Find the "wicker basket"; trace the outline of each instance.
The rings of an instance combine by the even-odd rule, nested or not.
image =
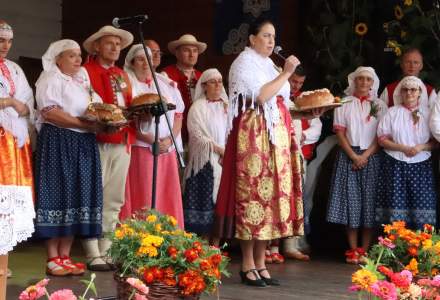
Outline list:
[[[147,296],[149,300],[197,300],[201,297],[199,295],[195,296],[182,296],[178,287],[171,287],[164,284],[155,282],[147,285],[149,288],[149,292]],[[118,273],[114,273],[114,278],[117,284],[117,300],[128,300],[133,290],[132,286],[126,282],[127,277],[123,276],[121,277]]]

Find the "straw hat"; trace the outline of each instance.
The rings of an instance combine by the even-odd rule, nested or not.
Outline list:
[[[180,46],[183,45],[192,45],[197,47],[200,55],[202,53],[206,50],[208,44],[201,42],[197,41],[197,40],[193,35],[189,34],[184,34],[186,35],[183,35],[177,40],[172,41],[168,43],[168,49],[170,53],[175,54],[176,49]]]
[[[100,28],[97,32],[93,34],[84,41],[83,44],[84,49],[91,55],[94,51],[93,46],[93,42],[94,42],[104,36],[117,36],[121,38],[121,49],[123,49],[127,47],[132,43],[134,38],[132,34],[126,30],[118,29],[112,26],[108,25]]]

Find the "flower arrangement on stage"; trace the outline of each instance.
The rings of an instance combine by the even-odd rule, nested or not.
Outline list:
[[[178,289],[181,295],[187,296],[215,292],[221,281],[221,275],[229,275],[226,269],[229,259],[221,253],[220,249],[212,246],[194,234],[186,232],[178,228],[174,217],[161,214],[154,210],[140,213],[134,218],[124,221],[112,234],[112,246],[108,252],[118,267],[121,276],[135,276],[141,279],[149,286],[158,283],[170,287],[174,287]]]
[[[413,299],[417,300],[422,299],[440,299],[440,236],[435,231],[432,225],[425,224],[423,230],[414,231],[406,228],[405,222],[398,221],[384,226],[384,230],[385,236],[378,239],[378,243],[373,246],[365,259],[365,264],[361,266],[361,269],[352,274],[352,285],[349,290],[358,292],[360,300],[363,294],[370,299]]]

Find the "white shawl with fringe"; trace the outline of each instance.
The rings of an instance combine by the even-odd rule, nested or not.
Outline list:
[[[239,106],[239,99],[241,95],[245,99],[251,99],[251,109],[256,108],[258,114],[260,112],[256,100],[257,97],[260,93],[261,87],[267,83],[273,80],[280,74],[278,69],[270,58],[261,56],[253,48],[246,47],[235,60],[231,66],[229,74],[229,95],[228,126],[227,131],[228,135],[232,127],[233,119],[238,116],[240,108],[243,112],[246,110],[246,105],[244,100],[241,108]],[[276,96],[281,95],[287,108],[289,104],[290,87],[287,81],[278,92],[278,93],[262,105],[264,116],[270,139],[272,144],[276,144],[275,135],[273,131],[274,125],[278,124],[280,117]]]

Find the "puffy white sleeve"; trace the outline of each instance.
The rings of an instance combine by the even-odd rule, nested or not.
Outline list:
[[[303,144],[305,145],[312,144],[316,143],[319,139],[321,134],[322,127],[322,123],[320,119],[318,118],[314,118],[309,121],[309,123],[310,127],[307,129],[302,131],[302,132],[305,137]]]
[[[350,105],[350,103],[346,104],[345,104],[340,107],[336,108],[334,111],[333,128],[334,132],[341,131],[345,131],[347,127],[347,121],[345,116],[345,112],[347,108],[348,105]]]
[[[377,116],[378,120],[380,120],[385,115],[388,110],[388,107],[386,103],[385,103],[380,99],[378,99],[378,100],[374,102],[378,105],[379,105],[379,110]]]
[[[431,132],[434,138],[438,141],[440,141],[440,102],[438,101],[437,100],[431,111],[430,120],[430,124],[429,122]]]
[[[438,96],[435,90],[436,89],[433,89],[430,94],[428,98],[429,108],[433,108],[438,101],[439,101]]]
[[[392,139],[392,117],[390,113],[392,111],[388,111],[380,120],[378,125],[377,132],[377,137],[379,141],[386,139]]]
[[[34,97],[33,92],[21,67],[14,63],[12,67],[13,69],[14,82],[16,85],[16,90],[14,98],[22,102],[28,107],[29,111],[29,121],[34,124],[35,118]]]
[[[62,91],[62,80],[56,73],[52,72],[47,73],[43,72],[38,81],[36,87],[36,95],[37,107],[39,111],[49,110],[56,107],[63,108]]]

